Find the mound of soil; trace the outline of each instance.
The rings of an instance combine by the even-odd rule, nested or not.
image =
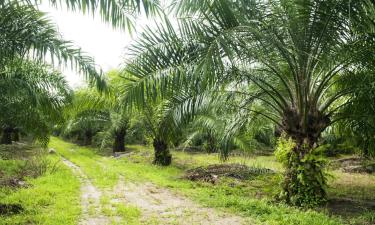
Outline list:
[[[28,187],[28,184],[21,178],[14,176],[13,177],[9,176],[3,176],[1,177],[2,174],[0,170],[0,187],[4,187],[19,188],[24,188]]]
[[[332,199],[328,201],[326,206],[330,214],[336,215],[347,216],[359,214],[363,213],[363,211],[375,211],[375,203],[372,201],[357,201],[350,199],[338,198],[340,199]]]
[[[350,173],[366,173],[370,174],[375,173],[375,162],[372,162],[359,157],[351,157],[347,158],[344,158],[333,161],[331,166],[335,168],[339,168],[345,172]]]
[[[274,171],[266,168],[261,168],[249,167],[245,165],[239,164],[215,164],[205,167],[200,167],[192,169],[187,171],[183,177],[186,179],[194,181],[203,181],[207,182],[216,183],[220,177],[229,177],[238,179],[243,180],[250,179],[250,178],[264,174],[269,174],[274,173]]]
[[[198,146],[189,146],[185,147],[178,147],[174,149],[177,151],[181,151],[189,153],[204,153],[205,151],[202,147]]]
[[[23,211],[23,207],[19,204],[1,204],[0,202],[0,215],[7,215],[18,214],[22,212]]]
[[[344,172],[353,173],[366,173],[370,174],[375,173],[375,164],[371,165],[366,165],[350,166],[344,167],[343,170]]]

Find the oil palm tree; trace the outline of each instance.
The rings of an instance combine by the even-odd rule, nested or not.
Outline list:
[[[157,89],[162,88],[146,82],[146,86],[150,88],[154,87],[155,89],[147,89],[143,86],[144,78],[143,74],[134,73],[132,65],[127,65],[123,76],[124,82],[122,97],[122,102],[127,105],[132,111],[136,111],[141,115],[140,120],[142,120],[148,137],[152,140],[152,144],[154,149],[154,164],[165,166],[171,165],[172,157],[169,149],[176,143],[184,127],[193,120],[196,113],[206,111],[210,104],[211,100],[211,92],[201,92],[199,87],[188,86],[184,87],[177,91],[173,89],[167,88],[159,95],[149,96],[147,91],[152,91],[156,94],[159,93]],[[140,88],[140,92],[134,92]]]
[[[20,60],[18,61],[13,61],[6,69],[0,77],[0,89],[2,90],[0,94],[0,108],[1,112],[0,119],[0,125],[2,129],[2,144],[12,144],[12,134],[16,136],[20,130],[27,133],[32,134],[44,144],[48,142],[48,135],[50,131],[51,124],[62,122],[62,116],[61,112],[64,105],[70,101],[71,92],[62,74],[50,68],[49,66],[31,61]]]
[[[375,94],[374,87],[375,83],[374,76],[375,72],[372,67],[368,70],[364,70],[363,72],[355,74],[344,79],[338,84],[342,88],[352,89],[354,91],[347,96],[347,104],[345,104],[340,112],[338,119],[340,119],[336,125],[337,135],[350,140],[353,144],[358,146],[362,151],[362,155],[365,157],[375,157],[375,129],[374,125],[375,105]]]
[[[135,21],[138,14],[143,13],[147,16],[157,14],[159,10],[159,0],[120,0],[122,1],[110,0],[103,1],[97,0],[64,0],[66,1],[49,0],[48,2],[53,6],[57,8],[64,7],[70,10],[75,11],[80,11],[85,14],[99,15],[103,21],[110,23],[113,27],[118,28],[125,28],[130,31],[135,28]],[[37,7],[41,1],[15,0],[0,0],[0,5],[5,4],[12,2],[16,3],[20,5],[25,5]]]
[[[68,126],[65,130],[66,133],[72,133],[82,131],[86,139],[92,139],[95,133],[100,132],[102,135],[102,147],[107,146],[108,142],[113,142],[112,145],[113,152],[121,152],[125,151],[125,137],[130,127],[130,123],[131,113],[127,110],[126,105],[122,104],[121,99],[121,92],[122,80],[118,71],[112,70],[106,74],[108,86],[105,94],[99,92],[95,89],[91,88],[86,88],[75,92],[74,99],[71,105],[66,108],[65,113],[69,121]],[[91,141],[85,143],[91,145]]]
[[[258,112],[252,108],[254,101],[242,106],[274,122],[280,131],[293,140],[294,146],[288,153],[282,192],[280,196],[289,203],[295,205],[310,205],[319,204],[326,199],[326,182],[322,166],[312,155],[322,132],[336,120],[335,116],[345,102],[345,97],[353,89],[337,89],[335,83],[347,75],[358,73],[361,69],[374,65],[374,56],[369,52],[374,52],[374,22],[375,8],[373,2],[367,0],[353,1],[283,0],[278,1],[242,0],[238,1],[222,0],[209,0],[199,1],[183,0],[174,2],[173,7],[179,18],[179,25],[175,28],[168,22],[144,33],[131,49],[134,55],[133,59],[128,62],[128,71],[141,79],[127,92],[134,103],[141,104],[145,95],[149,97],[162,96],[171,89],[178,91],[181,87],[195,83],[206,89],[218,89],[219,83],[225,86],[227,91],[245,88],[248,97],[262,103],[268,110]]]
[[[93,144],[93,137],[104,128],[107,123],[109,118],[109,114],[104,110],[87,109],[76,113],[72,115],[67,119],[66,118],[65,126],[63,130],[63,135],[67,136],[71,138],[76,137],[81,144],[85,146],[89,146]],[[74,105],[74,99],[73,102]]]
[[[86,56],[79,48],[75,48],[71,42],[64,40],[58,32],[56,27],[46,18],[45,14],[40,12],[33,5],[22,5],[15,1],[8,1],[0,5],[0,36],[1,40],[0,45],[0,72],[2,75],[5,67],[14,60],[19,60],[23,59],[28,60],[45,61],[47,60],[61,64],[69,65],[85,74],[90,82],[97,85],[100,89],[104,88],[105,84],[100,72],[97,71],[94,61],[91,57]]]

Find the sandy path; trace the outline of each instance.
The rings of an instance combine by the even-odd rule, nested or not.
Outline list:
[[[62,158],[63,163],[72,169],[75,175],[77,175],[80,180],[81,184],[81,201],[83,213],[83,218],[79,224],[82,225],[101,225],[110,224],[110,219],[104,216],[100,215],[100,199],[102,195],[101,191],[100,191],[94,186],[86,175],[82,171],[79,167],[70,161],[64,158]]]
[[[242,217],[231,215],[227,213],[218,212],[217,210],[201,206],[184,197],[177,195],[166,189],[157,186],[151,183],[145,183],[139,184],[124,182],[124,179],[120,179],[119,184],[115,187],[115,192],[119,194],[123,193],[126,202],[136,206],[141,209],[143,221],[145,224],[149,224],[150,219],[158,224],[172,224],[191,225],[195,224],[206,225],[225,225],[252,224],[248,221],[245,221]]]
[[[180,196],[164,188],[159,187],[149,182],[139,184],[131,182],[125,182],[124,178],[120,177],[119,183],[115,186],[114,190],[108,193],[103,193],[95,187],[79,167],[67,159],[63,158],[63,162],[72,169],[75,174],[79,177],[81,184],[81,201],[83,212],[83,217],[79,224],[82,225],[103,225],[112,223],[109,217],[102,215],[101,210],[100,199],[103,194],[112,196],[110,200],[111,203],[122,203],[126,205],[133,205],[140,209],[142,213],[141,224],[163,224],[198,225],[228,225],[251,224],[250,220],[245,222],[244,218],[226,213],[220,212],[214,209],[201,206],[182,196]]]

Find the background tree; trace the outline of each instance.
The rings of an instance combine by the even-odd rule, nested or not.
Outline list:
[[[344,88],[354,90],[347,97],[345,104],[344,103],[338,117],[338,122],[335,126],[339,133],[337,136],[350,140],[354,145],[359,147],[362,151],[362,155],[367,158],[375,156],[375,129],[374,124],[375,120],[375,94],[374,89],[375,81],[374,77],[375,73],[371,67],[370,70],[365,70],[357,74],[353,74],[342,80],[339,84]]]
[[[126,105],[122,104],[121,95],[122,80],[118,71],[113,70],[106,74],[108,84],[106,93],[99,93],[96,89],[90,88],[83,89],[75,92],[74,100],[71,106],[67,107],[65,114],[70,121],[65,130],[66,134],[70,133],[83,134],[87,133],[90,134],[91,140],[96,133],[101,132],[101,142],[102,147],[106,147],[108,142],[112,142],[112,146],[113,152],[121,152],[125,151],[125,137],[130,127],[131,114]],[[91,143],[85,143],[91,145]]]

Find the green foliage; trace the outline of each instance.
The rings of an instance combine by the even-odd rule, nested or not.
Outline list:
[[[94,60],[86,55],[79,49],[73,47],[72,43],[63,39],[54,25],[46,15],[38,10],[30,1],[22,1],[6,0],[0,2],[0,17],[1,37],[2,41],[0,44],[0,71],[2,72],[8,61],[17,58],[24,60],[30,59],[40,61],[46,61],[46,59],[51,59],[53,64],[69,66],[85,74],[87,79],[93,84],[96,84],[99,89],[103,89],[105,84],[100,72],[96,71]]]
[[[31,61],[17,59],[8,64],[4,72],[0,78],[0,87],[2,91],[0,95],[0,109],[2,113],[0,116],[0,127],[3,129],[4,135],[7,130],[13,134],[18,134],[22,131],[32,135],[45,145],[48,141],[48,136],[51,130],[52,123],[61,123],[62,119],[62,109],[70,100],[70,89],[62,74],[53,70],[48,66],[44,64]]]
[[[293,153],[293,149],[294,149],[296,145],[292,138],[287,138],[285,134],[283,134],[278,140],[276,146],[275,152],[274,153],[277,159],[283,166],[287,167],[289,163],[290,158]]]
[[[339,87],[354,90],[348,97],[348,100],[342,108],[338,117],[340,120],[335,126],[335,133],[339,138],[344,139],[353,146],[358,148],[364,157],[375,157],[375,127],[373,126],[375,119],[374,114],[375,116],[375,94],[374,89],[375,83],[373,66],[364,71],[353,75],[344,77],[339,83]]]
[[[128,29],[129,33],[135,29],[135,22],[138,14],[143,13],[148,16],[158,14],[160,10],[159,1],[157,0],[125,0],[121,1],[109,0],[105,1],[93,0],[79,0],[81,1],[71,0],[60,1],[54,0],[50,0],[51,4],[56,7],[62,7],[63,4],[69,9],[74,11],[79,10],[86,14],[99,15],[103,21],[109,22],[114,28]]]

